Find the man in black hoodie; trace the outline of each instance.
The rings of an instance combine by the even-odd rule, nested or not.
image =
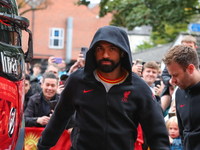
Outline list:
[[[168,150],[170,149],[168,136],[160,106],[156,102],[155,97],[150,90],[148,86],[139,76],[132,72],[131,68],[132,63],[131,54],[128,38],[126,32],[120,28],[112,26],[106,26],[99,29],[95,34],[87,54],[84,68],[79,69],[70,75],[65,85],[65,88],[61,94],[61,97],[50,120],[42,134],[42,135],[38,143],[38,150],[46,150],[55,145],[65,128],[66,124],[71,116],[76,111],[75,125],[71,134],[71,140],[72,146],[69,150],[133,150],[137,135],[137,126],[140,123],[144,132],[151,150]]]

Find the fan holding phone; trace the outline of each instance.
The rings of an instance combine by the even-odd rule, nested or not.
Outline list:
[[[63,59],[61,57],[57,57],[51,56],[48,58],[48,64],[54,63],[58,64],[62,63]]]
[[[69,72],[68,73],[70,74],[77,70],[79,68],[81,68],[85,66],[86,52],[87,54],[88,48],[87,47],[83,47],[82,46],[81,51],[78,56],[77,60],[70,68]]]
[[[137,75],[141,76],[143,67],[143,61],[140,59],[136,59],[136,61],[133,61],[132,72],[136,73]]]
[[[160,96],[162,92],[163,88],[164,90],[164,85],[163,81],[159,80],[155,80],[154,84],[155,84],[154,90],[155,90],[156,95]]]
[[[43,79],[41,84],[42,90],[42,92],[41,93],[37,93],[29,98],[29,102],[27,107],[24,113],[25,119],[25,126],[27,127],[31,127],[35,126],[38,127],[42,127],[46,126],[57,103],[59,99],[59,95],[56,92],[56,91],[58,87],[58,79],[53,72],[47,72],[43,74]]]
[[[161,93],[164,87],[163,83],[161,82],[163,81],[157,80],[159,68],[158,64],[154,61],[148,61],[150,62],[146,62],[144,65],[144,69],[142,73],[143,79],[147,83],[154,94],[155,95],[160,96]]]
[[[78,60],[77,58],[78,67],[81,68],[85,66],[86,54],[88,50],[88,48],[86,47],[82,47],[81,49],[81,53],[79,55]]]
[[[86,47],[82,47],[81,50],[81,54],[83,54],[84,61],[86,58],[86,54],[88,50],[88,48]]]

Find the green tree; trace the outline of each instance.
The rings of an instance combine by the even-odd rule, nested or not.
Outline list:
[[[143,44],[137,46],[136,51],[135,49],[136,53],[138,51],[140,51],[151,48],[155,46],[153,43],[149,42],[143,41]]]
[[[165,24],[164,27],[165,32],[161,33],[160,33],[157,31],[151,33],[151,39],[153,44],[154,42],[154,45],[160,44],[164,44],[169,43],[174,41],[174,40],[180,32],[187,31],[187,25],[189,24],[184,23],[186,24],[177,23],[173,25],[171,25]]]
[[[188,24],[193,16],[200,13],[200,8],[198,0],[101,0],[100,5],[100,17],[102,17],[108,13],[112,13],[113,15],[112,21],[109,24],[128,28],[130,30],[134,29],[137,26],[147,25],[151,25],[153,28],[153,32],[156,32],[155,31],[160,35],[164,34],[165,33],[166,25],[169,26],[173,26],[176,24]],[[82,0],[82,1],[79,0],[79,4],[82,4],[87,5],[86,0]]]
[[[136,51],[140,51],[142,50],[151,48],[159,44],[166,44],[174,41],[174,40],[180,32],[187,31],[187,24],[178,24],[179,23],[173,25],[169,25],[165,24],[165,32],[161,34],[160,34],[156,31],[151,33],[150,37],[151,41],[152,42],[142,42],[144,43],[138,46],[137,47]]]

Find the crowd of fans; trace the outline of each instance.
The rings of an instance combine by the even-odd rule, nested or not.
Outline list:
[[[73,64],[69,70],[66,70],[66,65],[64,60],[57,64],[55,57],[50,57],[48,60],[48,65],[45,70],[44,74],[41,74],[42,69],[42,65],[38,63],[34,64],[32,68],[33,72],[31,75],[29,71],[31,67],[29,63],[25,65],[26,72],[25,85],[25,100],[24,105],[25,127],[32,127],[34,126],[39,127],[45,127],[47,124],[53,112],[54,108],[59,100],[59,97],[64,88],[64,85],[68,77],[72,73],[78,69],[84,67],[85,64],[84,59],[82,54],[79,54],[77,61]],[[167,129],[169,133],[169,138],[172,149],[182,149],[181,141],[179,135],[179,131],[177,121],[175,105],[175,92],[177,88],[175,85],[171,84],[170,77],[168,74],[166,76],[166,67],[163,75],[160,66],[160,64],[154,61],[145,62],[145,64],[137,63],[137,61],[133,61],[132,71],[141,77],[147,84],[155,96],[158,103],[160,104],[166,124]],[[148,149],[148,145],[145,141],[145,135],[143,135],[141,126],[139,126],[138,131],[138,138],[135,144],[135,150]],[[194,43],[194,38],[190,36],[185,36],[182,41],[182,44],[195,48],[195,45],[191,45]],[[70,133],[73,127],[73,123],[75,119],[75,116],[72,117],[66,128]]]
[[[49,57],[48,62],[48,64],[44,73],[44,74],[40,73],[42,72],[42,65],[39,63],[34,64],[32,68],[33,72],[31,75],[30,71],[30,67],[31,68],[30,64],[25,64],[26,75],[25,76],[25,97],[24,106],[25,126],[28,127],[45,127],[48,122],[59,99],[59,97],[64,88],[65,83],[69,75],[80,67],[84,67],[84,59],[82,58],[82,54],[79,54],[77,61],[71,67],[67,72],[66,67],[66,65],[64,60],[63,59],[60,63],[56,63],[55,58],[56,57]],[[68,132],[71,133],[73,125],[74,117],[74,115],[71,120],[70,120],[66,129],[68,129]]]

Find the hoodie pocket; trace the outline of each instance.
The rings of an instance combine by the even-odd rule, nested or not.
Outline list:
[[[72,147],[76,150],[77,148],[77,142],[79,137],[80,129],[79,127],[74,127],[74,128],[71,134],[71,141]]]

